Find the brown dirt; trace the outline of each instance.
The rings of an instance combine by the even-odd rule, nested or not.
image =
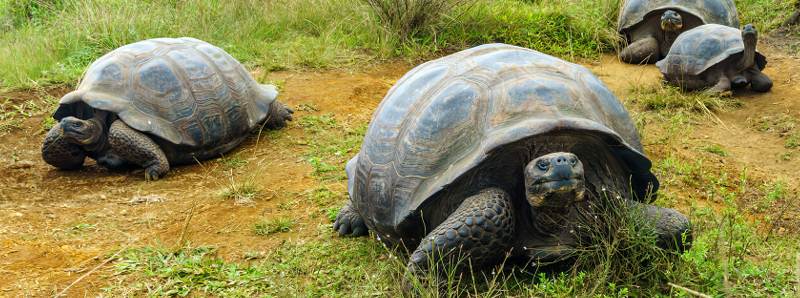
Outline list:
[[[230,154],[246,159],[248,163],[241,168],[229,169],[219,160],[206,161],[201,165],[177,167],[166,178],[156,182],[145,182],[141,171],[113,173],[91,164],[80,171],[58,171],[40,161],[39,148],[44,133],[41,126],[44,113],[25,120],[20,127],[0,136],[0,167],[5,173],[0,180],[0,296],[52,296],[121,248],[151,245],[175,246],[182,235],[194,245],[214,245],[223,258],[241,260],[243,253],[268,249],[288,239],[301,239],[317,233],[319,225],[329,223],[315,208],[304,208],[307,191],[317,185],[310,166],[303,159],[305,146],[303,131],[295,122],[280,132],[254,137]],[[743,107],[716,113],[725,125],[710,120],[699,125],[687,137],[687,144],[682,148],[666,148],[657,144],[646,144],[646,150],[657,161],[673,150],[689,156],[699,154],[691,149],[712,143],[721,145],[732,154],[720,162],[727,167],[743,168],[770,177],[783,177],[796,186],[800,161],[800,155],[788,161],[778,159],[787,150],[778,136],[756,130],[747,124],[747,118],[765,114],[786,113],[800,119],[800,102],[795,94],[800,94],[800,61],[767,48],[770,63],[766,72],[776,81],[772,93],[737,95],[745,102]],[[373,111],[389,87],[412,66],[402,63],[379,65],[360,74],[337,71],[315,72],[280,72],[268,74],[266,79],[282,86],[281,99],[292,107],[310,106],[314,109],[296,109],[296,119],[308,114],[332,113],[341,122],[363,123],[371,117]],[[628,96],[631,84],[657,84],[661,78],[655,67],[626,65],[607,55],[598,63],[587,65],[623,99]],[[216,193],[232,180],[250,179],[264,190],[264,195],[252,205],[238,206],[231,201],[221,199]],[[275,217],[292,217],[299,223],[292,232],[263,237],[252,234],[252,223]],[[69,296],[80,296],[97,292],[105,283],[111,266],[105,266],[70,289]],[[164,198],[163,202],[136,204],[128,203],[134,196],[157,195]],[[16,101],[40,99],[16,93],[2,95]],[[185,219],[191,214],[192,218],[187,230],[183,231]],[[280,208],[279,204],[296,204],[301,208]],[[656,135],[645,135],[645,143]]]

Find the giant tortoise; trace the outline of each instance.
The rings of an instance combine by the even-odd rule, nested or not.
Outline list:
[[[626,46],[620,53],[620,58],[625,62],[634,64],[645,63],[651,64],[661,59],[666,55],[675,39],[682,33],[703,24],[715,23],[738,28],[739,24],[738,16],[734,0],[626,0],[623,4],[619,14],[617,31],[623,36],[626,42]]]
[[[157,179],[167,173],[171,165],[190,163],[218,156],[234,148],[245,139],[250,131],[262,123],[271,128],[281,128],[294,112],[276,100],[277,92],[274,86],[258,84],[238,61],[223,50],[203,41],[191,38],[156,38],[129,44],[114,50],[95,61],[86,71],[77,89],[63,96],[53,116],[58,122],[47,134],[42,147],[42,157],[48,163],[60,169],[74,169],[82,166],[87,156],[96,160],[98,164],[110,168],[117,168],[130,164],[143,167],[146,179]]]
[[[740,88],[745,87],[749,84],[753,91],[768,92],[774,83],[761,71],[767,66],[767,58],[756,50],[757,42],[757,29],[749,23],[741,30],[734,28],[713,24],[708,24],[693,29],[683,34],[676,40],[665,59],[661,60],[657,64],[667,83],[678,86],[686,90],[695,90],[708,88],[708,93],[717,94],[729,92],[733,87]]]
[[[350,199],[339,212],[333,227],[342,235],[366,235],[370,229],[387,245],[411,248],[409,268],[417,270],[428,266],[435,252],[458,250],[468,257],[471,265],[479,267],[498,263],[507,253],[541,263],[555,261],[574,251],[578,238],[572,227],[609,193],[626,201],[620,208],[639,208],[656,227],[660,245],[666,248],[681,248],[689,227],[688,219],[674,210],[648,205],[660,184],[650,170],[652,164],[645,155],[636,130],[626,110],[604,84],[585,68],[532,50],[503,44],[488,44],[469,49],[420,65],[404,75],[388,93],[374,114],[360,151],[346,166]]]

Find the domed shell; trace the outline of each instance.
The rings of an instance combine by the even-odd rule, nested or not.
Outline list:
[[[237,60],[221,49],[203,41],[191,38],[156,38],[125,45],[108,53],[90,65],[76,90],[64,96],[54,116],[57,120],[69,116],[85,115],[89,107],[114,113],[130,127],[159,137],[173,144],[194,147],[214,148],[227,145],[249,131],[265,118],[272,102],[276,99],[277,91],[273,86],[258,84]]]
[[[623,3],[618,22],[618,32],[623,33],[630,28],[646,19],[652,13],[666,9],[677,10],[686,13],[690,13],[702,20],[704,24],[719,24],[739,28],[739,19],[735,4],[733,0],[627,0]]]
[[[707,24],[682,33],[674,42],[667,56],[656,64],[663,74],[686,74],[696,76],[702,73],[712,66],[722,62],[731,56],[745,51],[741,30],[735,28],[714,24]],[[766,58],[757,52],[756,64],[762,70],[766,65]]]
[[[585,68],[532,50],[503,44],[490,44],[476,47],[425,63],[408,72],[390,90],[374,114],[360,151],[347,165],[348,189],[353,203],[366,222],[378,225],[380,229],[391,231],[418,209],[428,199],[468,171],[478,166],[490,152],[507,144],[533,136],[564,130],[580,130],[603,135],[612,149],[627,165],[637,183],[633,186],[638,195],[646,193],[648,186],[657,189],[658,183],[650,171],[651,163],[643,154],[639,137],[626,110],[604,84]]]

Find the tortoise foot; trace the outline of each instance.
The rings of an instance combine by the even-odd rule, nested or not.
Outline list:
[[[349,200],[342,208],[336,218],[333,225],[333,229],[337,231],[340,236],[354,236],[352,237],[365,236],[368,234],[368,229],[363,220],[353,207],[351,202]]]
[[[279,129],[284,127],[287,125],[287,121],[293,120],[292,114],[295,112],[279,101],[275,100],[272,104],[269,114],[265,123],[265,126],[269,129]]]

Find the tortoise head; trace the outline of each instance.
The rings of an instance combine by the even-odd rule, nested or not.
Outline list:
[[[80,145],[91,145],[97,143],[103,135],[103,128],[100,122],[94,119],[84,120],[72,116],[61,119],[60,125],[64,139],[70,142]]]
[[[535,208],[540,207],[553,207],[558,208],[567,207],[574,202],[579,201],[583,199],[585,190],[584,181],[584,171],[582,163],[575,154],[563,152],[557,152],[541,156],[528,163],[524,170],[525,179],[526,197],[530,205]]]
[[[662,30],[669,32],[677,32],[683,28],[683,23],[682,16],[678,12],[671,10],[666,10],[662,15],[660,25]]]

